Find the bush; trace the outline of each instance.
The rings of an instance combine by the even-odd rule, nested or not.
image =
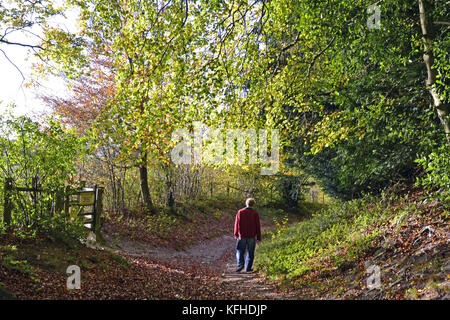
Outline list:
[[[76,136],[74,132],[64,127],[56,119],[47,119],[45,126],[25,116],[13,116],[11,112],[0,115],[0,200],[4,197],[3,185],[6,178],[12,179],[14,185],[22,187],[32,187],[35,180],[45,192],[39,192],[34,200],[30,192],[13,192],[12,199],[14,211],[12,215],[12,224],[25,227],[33,226],[39,217],[47,215],[51,209],[54,192],[58,189],[63,188],[65,183],[70,182],[75,173],[75,162],[80,160],[86,151],[86,141]]]
[[[12,256],[7,256],[5,257],[4,257],[2,262],[2,266],[10,270],[14,270],[20,272],[20,273],[29,274],[31,273],[31,269],[29,264],[27,260],[17,260]]]
[[[36,226],[38,233],[48,237],[52,237],[65,243],[69,245],[73,245],[75,241],[75,243],[79,243],[80,240],[85,240],[86,236],[86,229],[83,222],[83,217],[79,217],[75,220],[71,220],[70,218],[63,215],[58,215],[53,217],[46,216],[37,218],[37,222]]]
[[[434,151],[427,156],[423,156],[416,161],[425,169],[426,173],[423,177],[417,179],[417,183],[423,187],[434,188],[441,188],[446,201],[450,201],[450,147],[447,145],[443,145],[443,146]]]

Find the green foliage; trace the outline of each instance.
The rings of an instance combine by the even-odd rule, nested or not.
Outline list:
[[[57,215],[52,217],[50,216],[38,217],[36,220],[36,228],[39,234],[42,234],[48,237],[54,238],[54,240],[63,242],[72,247],[74,247],[79,244],[79,241],[86,238],[86,229],[83,222],[84,217],[79,217],[74,220],[67,217],[63,215]]]
[[[424,176],[417,179],[418,184],[425,187],[430,188],[440,188],[442,192],[441,196],[447,201],[450,201],[450,148],[448,145],[444,145],[439,148],[426,156],[422,156],[421,158],[417,159],[417,161],[423,168],[426,172]]]
[[[441,143],[442,137],[434,110],[430,108],[426,99],[426,92],[419,89],[420,64],[416,63],[406,68],[399,66],[389,71],[387,79],[385,72],[374,70],[365,70],[362,75],[341,89],[342,94],[338,97],[343,101],[341,106],[336,105],[340,101],[333,99],[324,101],[329,114],[316,123],[315,129],[309,132],[310,141],[298,138],[289,152],[303,161],[306,171],[316,177],[330,194],[346,199],[359,197],[364,193],[378,193],[399,181],[413,181],[421,168],[414,162],[418,154],[430,152],[433,147]]]
[[[304,200],[304,195],[309,177],[305,174],[301,172],[291,172],[284,173],[277,173],[274,178],[274,181],[271,185],[279,194],[281,202],[289,208],[297,208],[300,200]]]
[[[173,227],[174,227],[178,224],[182,222],[181,221],[169,213],[161,213],[156,216],[150,217],[149,216],[147,226],[148,224],[148,231],[157,235],[163,238],[165,237],[165,235],[169,234]]]
[[[31,274],[31,266],[29,265],[27,260],[16,260],[13,256],[9,255],[5,257],[4,256],[1,265],[6,268],[10,270],[14,270],[20,272],[24,274]]]
[[[275,221],[281,217],[285,217],[286,215],[284,210],[271,207],[272,206],[265,206],[263,207],[258,207],[258,211],[261,219],[261,217],[264,217],[269,219],[273,219]]]
[[[358,197],[367,192],[378,193],[399,180],[413,181],[420,169],[414,161],[417,154],[427,153],[442,142],[441,125],[437,120],[436,111],[430,108],[430,96],[423,84],[427,76],[423,63],[423,48],[421,31],[418,27],[418,6],[413,6],[407,1],[387,1],[379,3],[381,24],[379,29],[371,29],[367,27],[369,1],[341,1],[330,3],[311,1],[270,1],[268,8],[271,23],[259,40],[264,43],[265,49],[254,55],[246,56],[249,77],[242,77],[242,72],[236,72],[242,83],[248,82],[248,110],[255,107],[255,113],[264,116],[269,112],[276,124],[291,134],[288,154],[298,154],[308,171],[323,182],[328,192],[345,199]],[[435,63],[441,83],[448,82],[446,67],[448,63],[448,34],[445,27],[436,24],[433,47],[436,59]],[[428,13],[432,18],[445,21],[444,17],[448,11],[442,3],[434,3]],[[440,93],[444,97],[446,89],[441,86]]]
[[[429,183],[446,187],[445,159],[432,152],[443,140],[435,112],[430,107],[430,97],[423,83],[428,73],[423,64],[424,45],[421,32],[417,5],[407,0],[392,0],[377,2],[381,15],[379,28],[369,28],[367,24],[370,14],[367,10],[374,2],[367,0],[318,1],[309,0],[168,2],[142,1],[71,0],[66,2],[80,9],[80,33],[75,35],[48,26],[47,20],[64,12],[50,1],[18,1],[11,8],[2,3],[0,21],[8,28],[26,29],[36,24],[43,26],[45,37],[39,52],[54,62],[70,77],[85,71],[84,55],[88,53],[110,59],[115,83],[92,131],[100,143],[105,140],[125,164],[159,167],[163,163],[167,181],[160,178],[155,184],[154,193],[175,195],[171,174],[172,164],[168,156],[173,144],[170,137],[176,128],[191,129],[192,121],[199,120],[217,127],[280,128],[283,151],[297,161],[290,168],[314,175],[330,193],[344,199],[359,197],[366,193],[378,193],[400,180],[413,180],[424,163],[414,161],[418,153],[426,156]],[[71,173],[72,161],[75,153],[70,135],[59,133],[49,140],[30,124],[21,125],[19,132],[31,133],[31,144],[22,143],[20,134],[8,148],[17,153],[23,148],[33,153],[33,157],[24,157],[21,166],[33,168],[47,186],[55,187]],[[434,30],[429,48],[434,54],[434,69],[437,75],[435,87],[443,103],[448,103],[449,35],[446,20],[449,10],[444,1],[428,2],[427,15]],[[267,198],[263,190],[269,186],[288,207],[295,207],[302,198],[298,188],[305,176],[286,173],[265,181],[249,178],[244,192]],[[37,209],[23,205],[24,224],[31,224]],[[27,184],[37,174],[30,171],[20,182]],[[62,145],[67,152],[64,157],[57,150]],[[45,145],[36,152],[32,147],[36,145]],[[52,158],[41,150],[52,150]],[[10,176],[9,164],[3,164]]]
[[[288,221],[289,220],[287,216],[284,216],[280,217],[275,217],[274,219],[274,223],[276,227],[275,231],[273,232],[272,233],[271,238],[274,239],[281,236],[287,229],[287,225]]]
[[[9,58],[13,58],[9,54],[8,48],[20,46],[28,48],[42,63],[39,67],[34,69],[39,73],[46,71],[56,73],[54,66],[57,65],[64,71],[67,77],[71,77],[79,73],[86,61],[82,58],[85,44],[81,35],[69,32],[67,28],[60,28],[61,21],[65,16],[69,4],[65,0],[56,2],[51,0],[41,0],[37,1],[21,0],[5,0],[0,3],[0,32],[2,36],[0,39],[0,45],[3,53]],[[52,58],[53,63],[47,63]]]
[[[0,117],[0,147],[2,152],[2,156],[0,166],[3,175],[14,179],[17,184],[23,183],[30,184],[31,177],[39,177],[41,186],[51,188],[60,187],[75,171],[74,165],[75,159],[81,155],[85,147],[85,140],[79,138],[72,132],[63,126],[55,119],[48,119],[48,124],[43,126],[36,122],[25,116],[21,116],[17,117],[10,114],[5,114]]]
[[[125,269],[132,265],[132,263],[120,255],[113,252],[109,252],[109,254],[110,258],[120,264],[120,268]]]
[[[42,125],[25,116],[13,116],[10,112],[0,116],[0,169],[2,180],[0,184],[0,195],[3,200],[3,179],[12,178],[14,186],[31,188],[33,179],[37,181],[39,185],[45,192],[39,193],[34,199],[31,193],[25,192],[13,192],[12,196],[14,209],[13,216],[13,224],[30,226],[36,222],[38,218],[49,213],[55,190],[63,188],[65,184],[70,184],[75,173],[75,161],[81,161],[86,151],[86,140],[78,137],[68,129],[63,127],[56,119],[48,119],[46,124]]]
[[[436,82],[434,86],[439,95],[441,100],[448,105],[450,102],[450,97],[449,93],[450,89],[450,37],[448,34],[448,25],[440,24],[444,21],[448,22],[448,18],[450,15],[450,9],[447,3],[441,2],[436,2],[434,5],[434,9],[432,14],[434,22],[435,21],[440,23],[436,23],[437,30],[435,30],[435,34],[436,38],[431,48],[435,59],[434,62],[434,68],[436,72]],[[444,30],[444,33],[439,31]]]
[[[3,253],[12,253],[17,251],[17,246],[15,245],[4,245],[0,246],[0,252]]]

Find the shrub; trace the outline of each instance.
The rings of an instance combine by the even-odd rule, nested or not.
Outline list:
[[[54,191],[63,188],[65,183],[70,182],[75,172],[75,162],[80,160],[86,152],[86,139],[77,137],[71,129],[65,128],[56,119],[47,119],[45,125],[34,121],[26,116],[15,116],[10,112],[6,112],[0,116],[0,170],[2,174],[0,178],[0,200],[4,197],[3,185],[6,178],[11,178],[15,186],[26,187],[31,187],[33,180],[37,182],[45,192],[39,192],[34,196],[28,192],[13,192],[11,197],[13,204],[12,224],[26,228],[36,224],[41,217],[48,215],[52,205]]]
[[[417,183],[422,186],[426,187],[435,188],[441,188],[446,201],[450,201],[450,148],[448,145],[444,145],[432,152],[427,156],[423,156],[416,161],[425,169],[426,173],[423,177],[417,179]]]
[[[83,222],[83,217],[79,217],[73,221],[67,217],[63,215],[57,215],[53,217],[46,216],[37,218],[37,222],[36,226],[39,234],[54,238],[63,242],[71,246],[78,244],[80,240],[84,240],[86,237],[86,229]]]

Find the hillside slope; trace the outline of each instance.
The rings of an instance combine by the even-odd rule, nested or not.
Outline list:
[[[449,299],[450,267],[449,251],[450,233],[448,219],[450,206],[433,199],[421,190],[404,190],[403,196],[393,195],[380,199],[368,198],[345,203],[332,203],[327,210],[309,220],[291,226],[282,231],[274,231],[271,240],[264,243],[258,248],[259,259],[256,265],[266,277],[281,282],[285,287],[294,288],[303,299]]]

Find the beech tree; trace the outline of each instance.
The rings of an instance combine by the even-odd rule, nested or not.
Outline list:
[[[162,161],[170,164],[169,153],[174,145],[170,140],[171,133],[178,128],[191,127],[193,120],[200,120],[214,124],[221,124],[221,118],[214,115],[220,102],[217,97],[222,94],[225,81],[223,63],[219,63],[225,54],[219,48],[224,44],[220,37],[210,37],[216,32],[214,27],[228,26],[217,33],[234,33],[232,26],[234,15],[239,15],[243,19],[249,10],[244,0],[231,3],[214,2],[202,3],[188,1],[171,2],[150,1],[72,1],[81,8],[82,32],[92,40],[92,45],[97,51],[109,50],[114,60],[113,70],[116,76],[116,94],[113,103],[108,104],[99,117],[110,132],[120,131],[123,138],[122,150],[125,155],[137,155],[139,162],[140,181],[143,200],[147,205],[149,211],[154,211],[148,185],[148,165],[153,161]]]
[[[420,25],[422,33],[423,49],[423,58],[426,66],[427,74],[426,84],[433,99],[433,103],[444,129],[449,145],[450,143],[450,104],[448,96],[449,82],[448,73],[450,58],[448,51],[450,48],[449,41],[449,37],[444,34],[450,25],[450,21],[437,21],[442,16],[449,19],[448,10],[448,3],[423,0],[418,0],[420,19]],[[436,63],[435,60],[441,60]]]

